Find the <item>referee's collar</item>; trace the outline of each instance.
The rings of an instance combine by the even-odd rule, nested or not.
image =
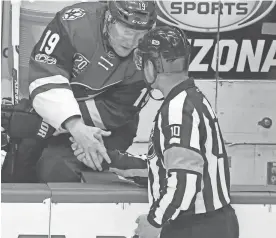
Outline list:
[[[195,87],[194,79],[192,78],[187,78],[189,79],[185,80],[171,89],[171,90],[168,94],[166,98],[164,100],[163,104],[164,104],[168,101],[169,101],[174,97],[184,90],[186,90],[190,88]]]
[[[168,94],[166,98],[164,100],[161,106],[158,111],[158,112],[154,121],[155,121],[158,116],[158,115],[161,110],[163,106],[164,105],[173,98],[177,95],[184,90],[195,87],[194,79],[192,78],[188,78],[188,79],[184,81],[172,88],[172,89]]]

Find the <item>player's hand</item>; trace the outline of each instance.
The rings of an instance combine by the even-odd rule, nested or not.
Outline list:
[[[71,147],[73,151],[74,154],[79,161],[84,162],[81,160],[85,159],[85,153],[83,148],[76,143],[73,137],[70,137],[69,139],[72,143]]]
[[[86,165],[92,168],[92,169],[101,171],[102,169],[101,165],[103,158],[108,163],[112,163],[107,153],[105,146],[104,147],[102,136],[108,136],[112,133],[104,131],[99,128],[87,126],[83,123],[81,119],[77,118],[68,121],[65,125],[66,129],[70,132],[73,137],[75,141],[83,150],[85,155],[86,160]]]
[[[72,143],[71,147],[73,151],[74,154],[79,161],[83,163],[87,166],[91,168],[90,163],[89,165],[90,161],[90,160],[87,159],[83,148],[76,143],[73,137],[70,137],[69,139]],[[103,158],[99,153],[98,155],[101,163],[102,163],[104,159]],[[97,169],[94,169],[94,166],[93,169],[95,170]],[[91,165],[93,166],[95,165]]]

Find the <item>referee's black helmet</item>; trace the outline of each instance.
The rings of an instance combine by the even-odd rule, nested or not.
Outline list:
[[[137,48],[134,54],[134,59],[136,66],[139,70],[143,69],[147,61],[151,61],[155,68],[156,73],[173,73],[177,72],[188,71],[191,48],[186,36],[184,32],[180,29],[175,27],[167,26],[160,26],[162,27],[157,27],[151,30],[140,40]]]

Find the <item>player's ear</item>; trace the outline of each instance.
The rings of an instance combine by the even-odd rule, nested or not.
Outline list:
[[[153,83],[155,81],[156,77],[156,72],[155,68],[153,64],[149,59],[146,63],[145,61],[144,70],[144,72],[146,79],[148,83]]]

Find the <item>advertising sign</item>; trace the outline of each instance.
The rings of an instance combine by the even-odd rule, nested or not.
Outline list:
[[[7,238],[80,238],[133,238],[135,229],[137,228],[136,220],[139,215],[148,213],[148,208],[147,204],[125,204],[124,208],[119,204],[67,203],[52,204],[51,216],[49,216],[50,209],[46,210],[45,204],[27,204],[6,203],[2,204],[3,213],[2,211],[2,237]],[[269,207],[262,204],[245,204],[243,205],[233,205],[239,220],[240,230],[240,238],[259,238],[265,235],[272,238],[275,231],[275,219],[276,215],[274,206]]]
[[[224,79],[235,79],[239,80],[246,79],[276,79],[276,1],[223,1],[220,6],[218,1],[206,1],[202,2],[192,1],[157,1],[158,9],[159,25],[168,24],[182,28],[186,33],[193,48],[192,56],[189,70],[191,75],[199,79],[214,79],[217,65],[217,46],[218,28],[219,30],[219,56],[218,64],[219,76]],[[220,22],[219,19],[219,10],[220,12]]]
[[[190,67],[190,75],[198,79],[214,79],[216,74],[216,69],[218,65],[219,77],[223,79],[246,80],[276,80],[276,1],[222,1],[221,6],[218,1],[166,1],[158,0],[157,2],[159,25],[167,24],[177,26],[185,30],[188,36],[193,49]],[[4,32],[2,46],[2,77],[9,81],[9,74],[7,68],[7,59],[8,55],[7,46],[9,18],[8,11],[4,11],[3,26],[7,28]],[[32,11],[29,6],[34,6],[35,12],[42,11],[56,12],[61,8],[60,4],[66,5],[62,2],[47,3],[47,8],[44,7],[45,3],[39,1],[35,3],[22,4],[22,8],[26,8]],[[5,89],[1,92],[10,93],[9,85],[2,85]],[[217,51],[218,25],[220,25],[219,30],[219,53]],[[20,62],[21,69],[20,76],[22,81],[23,70],[22,63]],[[31,29],[35,29],[37,24],[33,21]],[[218,12],[220,12],[220,24],[218,24]],[[68,1],[67,6],[76,2]],[[3,9],[9,5],[4,3]],[[20,42],[23,45],[27,43]]]

